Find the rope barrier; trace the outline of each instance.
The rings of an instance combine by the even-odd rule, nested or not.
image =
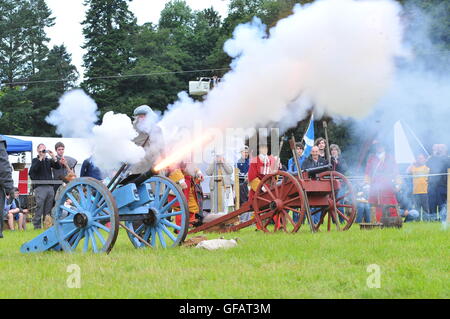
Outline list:
[[[158,72],[154,72],[141,74],[119,75],[104,76],[92,77],[87,78],[87,80],[106,79],[124,78],[139,77],[151,76],[162,75],[174,74],[195,73],[203,72],[218,71],[227,71],[231,68],[216,68],[214,69],[202,69],[194,70],[178,71]],[[0,87],[3,85],[20,85],[31,84],[46,83],[65,82],[72,81],[69,79],[50,79],[46,80],[27,81],[9,82],[1,82]]]

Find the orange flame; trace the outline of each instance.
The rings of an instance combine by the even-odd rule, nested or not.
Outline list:
[[[194,149],[201,147],[205,145],[213,139],[213,135],[210,133],[208,133],[203,135],[199,138],[190,143],[186,144],[180,148],[178,148],[171,153],[170,155],[165,158],[155,166],[154,170],[158,172],[159,171],[181,161],[182,159]]]

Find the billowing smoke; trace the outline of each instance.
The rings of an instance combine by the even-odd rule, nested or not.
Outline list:
[[[397,3],[389,0],[369,1],[339,0],[321,0],[308,5],[294,7],[294,14],[282,20],[266,35],[266,28],[257,17],[251,22],[237,27],[232,38],[225,43],[224,49],[233,59],[232,70],[224,76],[218,86],[209,93],[203,102],[195,102],[185,95],[168,110],[159,123],[169,144],[178,146],[180,141],[179,131],[174,128],[181,127],[192,130],[199,121],[205,128],[215,128],[223,131],[227,128],[253,128],[277,121],[283,129],[292,126],[302,119],[313,102],[316,112],[338,115],[360,117],[367,115],[392,83],[396,57],[406,55],[402,45],[402,29],[399,16],[401,9]]]
[[[91,133],[94,126],[98,119],[98,113],[97,106],[94,100],[91,98],[80,89],[75,89],[64,94],[60,99],[58,108],[50,112],[49,116],[47,116],[46,121],[50,124],[56,127],[56,133],[60,134],[64,137],[88,137]]]
[[[256,127],[263,127],[276,121],[283,130],[293,126],[304,117],[313,105],[316,113],[337,116],[361,117],[367,115],[392,84],[396,57],[406,55],[402,45],[402,30],[400,19],[401,7],[392,0],[365,1],[347,0],[321,0],[308,5],[297,5],[292,15],[282,20],[266,34],[266,26],[257,18],[236,28],[232,38],[225,43],[224,50],[233,58],[232,69],[206,97],[203,102],[195,101],[184,93],[179,94],[179,100],[169,107],[158,123],[164,134],[167,154],[183,151],[187,155],[191,150],[223,137],[228,128],[240,129],[247,133]],[[106,130],[111,129],[112,135],[122,132],[115,137],[131,142],[131,131],[115,129],[106,122],[114,118],[108,115],[103,121],[104,130],[96,129],[95,143],[104,146],[96,157],[98,162],[108,167],[120,157],[123,162],[128,153],[125,149],[116,148],[117,142],[111,143]],[[81,114],[77,103],[58,113],[61,119],[50,122],[59,126],[57,131],[67,137],[93,127],[91,119],[85,119],[87,124],[71,122],[70,111],[75,117]],[[159,116],[155,114],[144,127],[150,128]],[[64,131],[64,123],[76,130],[69,132]],[[187,144],[201,137],[202,143],[193,143],[191,147]],[[134,159],[140,159],[142,154],[135,154]],[[175,162],[182,158],[173,158]],[[114,151],[121,155],[116,157]]]
[[[450,116],[450,52],[445,50],[440,43],[431,41],[431,37],[436,31],[431,28],[433,21],[433,16],[439,16],[440,6],[436,6],[433,10],[425,12],[412,5],[406,5],[404,9],[404,19],[407,25],[405,32],[405,44],[409,49],[411,53],[408,57],[397,64],[392,84],[376,105],[370,115],[360,121],[353,123],[354,141],[362,137],[367,139],[374,138],[382,142],[393,152],[393,127],[395,122],[400,120],[408,136],[408,140],[414,153],[431,153],[432,144],[450,144],[450,132],[447,121]]]
[[[93,149],[93,159],[97,166],[102,168],[104,170],[112,170],[122,163],[135,164],[146,155],[143,148],[133,143],[132,141],[137,135],[137,133],[133,127],[130,119],[127,115],[121,114],[115,114],[112,112],[107,112],[103,118],[102,124],[93,128],[92,133],[89,139]]]
[[[137,135],[129,117],[123,114],[116,114],[109,112],[105,114],[100,125],[95,125],[98,120],[98,111],[96,103],[82,89],[76,89],[66,93],[61,97],[59,107],[50,113],[46,120],[50,124],[56,126],[56,132],[60,134],[64,137],[77,137],[86,139],[86,148],[90,149],[94,162],[102,171],[107,172],[116,168],[124,162],[134,164],[144,157],[145,153],[142,147],[136,146],[132,141]]]

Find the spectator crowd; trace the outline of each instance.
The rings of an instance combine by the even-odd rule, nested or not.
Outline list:
[[[55,151],[50,150],[42,143],[37,146],[37,156],[33,158],[29,171],[29,176],[31,180],[32,190],[35,200],[34,213],[31,221],[33,225],[34,229],[40,229],[45,225],[49,226],[52,224],[51,213],[55,203],[55,197],[59,189],[72,180],[77,177],[75,170],[77,164],[77,160],[70,156],[65,155],[65,146],[61,141],[55,144]],[[13,187],[12,172],[9,162],[4,141],[0,141],[0,151],[1,155],[0,168],[1,189],[0,190],[0,202],[4,203],[2,214],[2,221],[0,231],[0,237],[2,237],[2,229],[5,224],[11,230],[15,230],[17,225],[17,230],[25,230],[27,223],[31,216],[29,206],[25,196],[21,196],[17,187]],[[80,177],[91,177],[102,180],[101,171],[92,163],[92,158],[88,158],[83,163],[80,173]]]
[[[348,177],[355,191],[357,208],[356,223],[367,223],[380,221],[385,206],[389,208],[391,215],[399,214],[406,221],[437,221],[446,219],[447,187],[447,170],[450,166],[450,161],[446,144],[433,144],[432,155],[418,154],[414,162],[402,172],[391,155],[381,143],[374,143],[374,152],[368,157],[363,179],[357,177]],[[306,155],[305,146],[301,143],[295,143],[295,155],[287,161],[287,166],[282,165],[276,156],[269,155],[268,145],[259,145],[258,154],[253,158],[248,146],[244,146],[236,163],[229,162],[220,154],[214,154],[214,160],[206,169],[206,176],[210,176],[209,183],[211,206],[209,212],[214,213],[228,213],[252,199],[259,184],[263,177],[278,170],[284,170],[296,177],[299,169],[303,171],[325,166],[344,175],[350,176],[353,172],[338,144],[331,144],[327,151],[327,141],[323,138],[318,138]],[[51,225],[51,213],[58,189],[76,177],[75,167],[78,163],[75,158],[65,155],[65,145],[59,141],[51,151],[44,143],[37,146],[37,156],[33,158],[29,173],[36,204],[32,220],[34,229],[41,229],[48,219]],[[25,230],[30,213],[27,203],[14,186],[11,177],[11,171],[5,150],[4,141],[0,141],[0,183],[0,202],[4,202],[2,228],[4,224],[10,229]],[[204,209],[203,204],[204,195],[200,186],[204,179],[203,173],[196,167],[181,163],[167,171],[166,175],[182,188],[189,203],[191,226],[196,225],[201,217]],[[80,177],[91,177],[103,181],[102,173],[90,157],[83,161],[80,172]],[[253,216],[250,212],[240,216],[241,223],[247,221]],[[335,196],[343,201],[345,190],[340,189]],[[320,213],[313,216],[313,223],[319,223]],[[294,222],[298,221],[300,215],[296,212],[292,212]]]

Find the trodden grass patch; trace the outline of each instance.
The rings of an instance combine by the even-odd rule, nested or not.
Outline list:
[[[182,247],[167,249],[136,249],[131,245],[125,232],[121,229],[116,244],[109,255],[53,252],[22,254],[18,251],[22,244],[38,235],[39,231],[14,232],[4,231],[5,238],[0,240],[0,275],[1,281],[0,298],[262,298],[288,299],[293,298],[449,298],[450,275],[449,231],[438,223],[407,223],[400,229],[362,230],[355,224],[349,231],[311,234],[305,226],[296,234],[285,233],[265,234],[250,227],[236,233],[224,234],[225,238],[240,238],[238,246],[227,250],[211,251]],[[79,266],[81,288],[69,288],[67,282],[72,273],[68,272],[73,264]],[[372,286],[377,283],[376,269],[379,269],[379,289]],[[210,239],[222,236],[217,234],[205,234]]]

